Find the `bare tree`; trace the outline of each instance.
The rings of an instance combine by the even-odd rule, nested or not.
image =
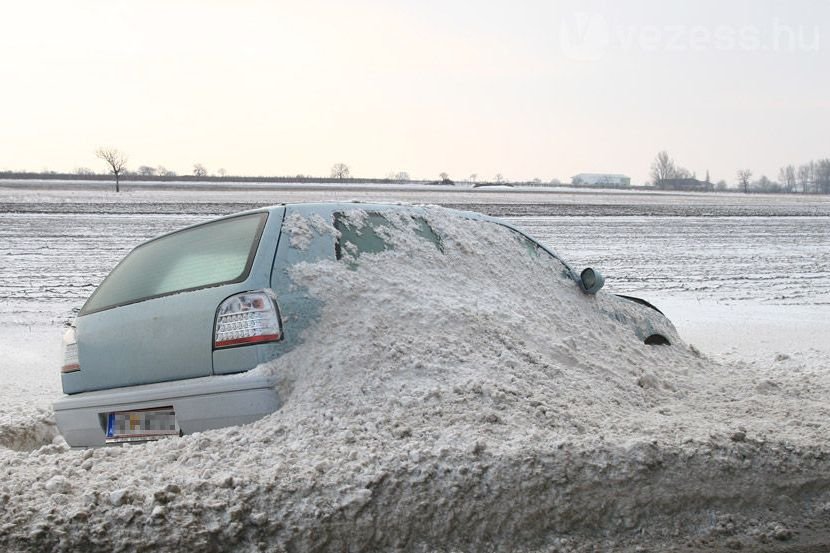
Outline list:
[[[202,164],[198,163],[193,165],[193,175],[197,177],[206,177],[208,173],[206,169]]]
[[[651,175],[653,184],[659,187],[666,180],[678,178],[678,171],[674,161],[665,150],[658,153],[653,162],[651,168]]]
[[[439,175],[440,179],[441,177],[442,182],[448,181],[449,180],[449,176],[448,173],[444,172],[441,172]]]
[[[91,169],[84,167],[80,167],[76,168],[75,173],[77,175],[83,176],[88,175],[93,175],[94,173]]]
[[[144,165],[141,165],[137,170],[138,175],[143,176],[152,176],[156,174],[156,169],[152,167]]]
[[[501,184],[505,182],[505,178],[504,177],[501,173],[497,173],[495,176],[495,182]]]
[[[156,168],[156,175],[161,176],[167,177],[171,176],[175,176],[175,172],[167,170],[164,166],[160,165]]]
[[[218,177],[223,177],[223,178],[227,176],[227,171],[223,168],[221,168],[217,170]],[[298,177],[300,177],[299,174]]]
[[[813,161],[809,163],[800,165],[797,172],[797,179],[802,188],[802,192],[806,194],[809,192],[813,181],[814,166]]]
[[[342,163],[336,163],[332,166],[331,173],[331,177],[338,179],[345,179],[350,177],[350,172],[349,168],[346,164]]]
[[[773,193],[777,193],[781,191],[781,187],[780,184],[774,182],[764,175],[762,175],[754,184],[754,188],[762,192]]]
[[[409,181],[410,179],[410,175],[405,171],[400,171],[394,175],[394,180],[401,181],[399,182]]]
[[[815,167],[815,178],[814,176],[816,192],[824,194],[830,193],[830,158],[826,158],[818,161]]]
[[[752,171],[748,169],[738,170],[737,177],[739,186],[743,189],[744,193],[748,193],[750,181],[752,176]]]
[[[796,182],[796,168],[792,165],[787,165],[787,166],[780,168],[778,179],[780,184],[787,192],[792,192],[795,190]]]
[[[96,156],[106,162],[110,168],[110,172],[114,175],[116,183],[116,192],[120,192],[120,175],[124,173],[128,157],[118,150],[113,148],[99,148],[96,152]]]

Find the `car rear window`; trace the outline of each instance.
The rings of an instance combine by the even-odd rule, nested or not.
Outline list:
[[[135,249],[110,273],[85,304],[80,313],[82,315],[170,294],[229,283],[240,282],[247,278],[268,213],[256,213],[216,221],[180,231],[145,243]]]

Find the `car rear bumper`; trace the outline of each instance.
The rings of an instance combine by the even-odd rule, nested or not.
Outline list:
[[[73,447],[105,446],[107,417],[110,412],[157,408],[165,406],[173,406],[176,420],[183,434],[248,423],[275,411],[281,406],[275,387],[275,378],[243,374],[223,375],[88,392],[65,396],[54,403],[55,416],[58,428],[69,445]]]

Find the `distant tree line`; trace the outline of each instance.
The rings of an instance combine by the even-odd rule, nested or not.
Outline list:
[[[749,169],[741,169],[737,171],[735,183],[738,190],[747,193],[751,192],[776,193],[830,194],[830,158],[808,161],[798,166],[790,165],[780,168],[776,181],[762,175],[753,181],[753,172]],[[666,151],[661,151],[656,156],[651,166],[651,185],[664,189],[668,185],[692,182],[711,185],[707,188],[701,187],[697,189],[726,190],[729,185],[722,179],[715,184],[711,183],[708,170],[704,181],[698,181],[695,174],[677,165]]]
[[[788,165],[780,169],[777,182],[768,181],[759,184],[772,187],[774,192],[776,188],[780,188],[782,192],[792,192],[809,193],[830,194],[830,158],[824,158],[816,161],[812,160],[797,167],[793,165]]]
[[[321,177],[299,174],[292,176],[244,176],[228,175],[224,168],[217,169],[215,175],[211,175],[202,163],[193,164],[192,174],[180,175],[162,166],[141,165],[134,171],[127,168],[127,156],[115,148],[99,148],[95,153],[98,158],[105,162],[108,172],[98,173],[88,167],[80,167],[71,173],[46,170],[40,172],[22,171],[8,171],[0,170],[0,179],[38,180],[65,180],[108,181],[114,178],[116,192],[120,191],[122,182],[144,182],[148,181],[173,182],[223,182],[246,183],[333,183],[354,182],[384,184],[393,184],[403,182],[433,184],[435,181],[411,180],[408,173],[400,172],[393,177],[383,178],[353,178],[347,165],[343,163],[333,164],[330,177]]]
[[[107,164],[108,173],[100,174],[86,167],[77,168],[74,173],[61,173],[45,170],[39,173],[24,171],[0,171],[0,179],[90,180],[108,180],[110,175],[114,176],[116,192],[120,191],[121,180],[137,182],[145,181],[206,182],[304,182],[315,183],[360,182],[386,184],[405,183],[455,185],[447,172],[439,172],[439,180],[422,180],[412,179],[407,171],[390,172],[386,178],[354,178],[348,165],[341,162],[332,165],[329,177],[319,177],[299,174],[294,176],[232,176],[223,168],[218,169],[215,175],[211,175],[202,163],[194,163],[191,175],[180,175],[162,166],[140,165],[134,172],[127,168],[127,155],[114,148],[100,148],[95,151],[96,156]],[[508,184],[502,173],[497,173],[492,181],[479,181],[477,173],[473,173],[467,182],[473,184]],[[541,185],[542,181],[537,178],[530,182],[515,184]],[[559,185],[559,181],[554,178],[551,184]]]
[[[167,174],[143,175],[135,171],[127,171],[119,175],[120,182],[144,182],[149,180],[163,182],[289,182],[339,183],[346,182],[358,182],[392,184],[401,182],[395,179],[385,178],[344,178],[322,177],[300,174],[292,176],[251,176],[219,175],[218,170],[216,175],[197,176],[189,174],[180,175],[170,170]],[[0,171],[0,179],[8,179],[31,180],[35,179],[48,180],[64,180],[113,181],[113,173],[98,173],[88,170],[81,172],[59,172],[47,170],[42,172],[20,171]],[[407,182],[420,183],[432,182],[421,180],[410,180]]]
[[[133,172],[126,167],[127,156],[115,148],[100,148],[95,152],[96,156],[107,163],[108,173],[98,173],[86,167],[77,168],[73,173],[61,173],[45,170],[41,172],[15,171],[0,171],[0,179],[86,180],[101,181],[114,177],[116,193],[120,190],[121,181],[141,182],[145,181],[178,182],[285,182],[332,183],[353,182],[387,184],[403,183],[456,185],[447,172],[439,172],[439,180],[426,180],[412,179],[407,171],[390,172],[386,178],[354,178],[348,165],[341,162],[332,165],[329,177],[319,177],[300,174],[293,176],[240,176],[228,175],[224,168],[217,169],[216,175],[211,175],[202,163],[193,164],[192,175],[180,175],[162,166],[141,165]],[[500,174],[496,174],[492,181],[478,181],[478,174],[473,173],[467,182],[473,184],[503,184],[508,181]],[[533,179],[533,185],[541,185],[541,179]],[[551,183],[560,184],[555,178]]]
[[[360,182],[384,184],[409,183],[455,185],[447,172],[439,172],[439,180],[413,180],[407,171],[390,172],[386,178],[353,178],[348,164],[336,163],[332,165],[329,177],[318,177],[300,174],[292,176],[230,176],[224,168],[217,169],[215,175],[211,175],[202,163],[194,163],[191,175],[180,175],[162,166],[141,165],[134,171],[127,169],[127,156],[114,148],[99,148],[94,154],[107,164],[108,173],[98,173],[86,167],[80,167],[71,173],[61,173],[45,170],[41,172],[15,171],[0,171],[0,179],[80,180],[103,181],[114,178],[116,191],[120,190],[121,181],[136,182],[149,180],[167,182],[238,182],[277,183],[290,182],[327,183]],[[738,190],[745,192],[823,194],[830,194],[830,158],[824,158],[797,165],[789,165],[780,168],[776,181],[762,175],[753,181],[751,169],[742,169],[736,172],[735,184]],[[696,174],[677,164],[667,151],[661,151],[655,156],[650,169],[651,185],[661,189],[723,191],[729,189],[725,179],[713,184],[707,169],[704,180],[698,180]],[[527,181],[511,182],[498,172],[492,180],[480,179],[478,173],[472,173],[468,178],[461,181],[476,185],[496,185],[505,184],[527,186],[561,186],[559,179],[544,182],[537,178]]]

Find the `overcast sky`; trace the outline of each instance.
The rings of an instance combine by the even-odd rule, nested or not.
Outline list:
[[[739,167],[776,178],[779,166],[830,155],[830,2],[761,0],[675,1],[509,1],[499,2],[435,0],[321,2],[52,0],[2,3],[0,10],[0,169],[71,171],[82,166],[104,171],[93,150],[110,145],[128,153],[130,169],[145,164],[189,173],[198,161],[211,172],[253,175],[328,174],[334,162],[347,162],[355,176],[380,176],[406,170],[414,178],[435,178],[444,170],[458,180],[476,172],[482,180],[501,172],[507,179],[567,179],[578,172],[616,172],[643,183],[655,154],[664,148],[687,169],[733,183]]]

